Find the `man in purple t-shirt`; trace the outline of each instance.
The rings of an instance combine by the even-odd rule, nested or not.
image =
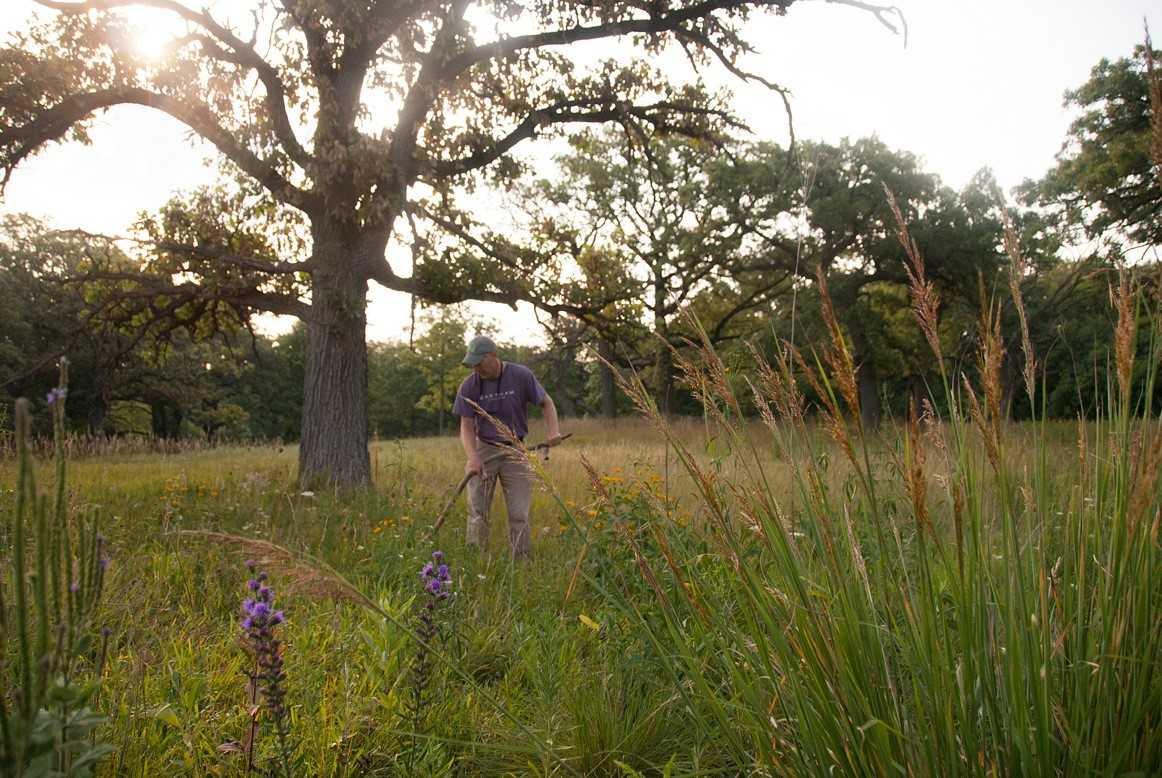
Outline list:
[[[465,473],[476,474],[468,483],[468,509],[467,542],[483,550],[487,546],[490,508],[497,480],[501,482],[508,514],[509,542],[513,559],[527,558],[531,547],[529,516],[533,480],[526,461],[518,454],[493,456],[512,444],[511,439],[478,411],[476,406],[506,426],[511,433],[523,441],[528,432],[527,405],[534,404],[542,407],[546,423],[549,446],[556,445],[561,439],[555,405],[528,367],[500,360],[494,342],[486,336],[477,336],[470,340],[463,363],[474,370],[458,389],[453,409],[461,418],[460,439],[467,458]]]

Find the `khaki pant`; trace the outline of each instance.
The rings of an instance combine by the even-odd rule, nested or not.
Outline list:
[[[486,550],[489,537],[489,515],[497,481],[501,484],[507,509],[509,546],[514,560],[528,557],[531,547],[531,536],[529,518],[533,480],[533,474],[520,452],[505,453],[505,447],[488,444],[477,440],[477,453],[484,465],[483,475],[470,479],[467,486],[468,515],[467,520],[467,543]]]

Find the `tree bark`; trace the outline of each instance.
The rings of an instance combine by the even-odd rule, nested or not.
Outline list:
[[[311,311],[307,321],[307,340],[301,441],[299,455],[299,478],[301,487],[331,486],[346,488],[366,486],[371,482],[368,446],[368,364],[366,340],[366,278],[357,271],[361,264],[352,253],[357,249],[351,244],[322,244],[316,233],[315,252],[321,259],[313,276]]]
[[[1014,358],[1006,359],[1002,365],[1001,374],[1001,386],[1002,390],[1001,411],[1005,419],[1014,419],[1014,406],[1018,396],[1024,392],[1024,386],[1021,365],[1016,364],[1018,359],[1023,359],[1023,355]]]
[[[673,362],[668,339],[668,324],[663,313],[667,292],[664,278],[656,271],[654,279],[654,331],[657,341],[655,356],[655,382],[656,402],[659,410],[664,417],[671,413],[671,398],[673,383]]]
[[[865,429],[874,431],[879,425],[882,414],[879,379],[874,367],[871,362],[866,360],[857,368],[857,379],[860,404],[861,420]]]
[[[922,413],[924,400],[928,398],[927,389],[922,376],[914,375],[909,378],[909,383],[911,403],[918,415]]]
[[[445,433],[445,401],[446,397],[445,392],[445,375],[442,369],[439,375],[439,394],[438,411],[438,433],[441,438]]]
[[[570,387],[568,366],[573,362],[573,353],[570,349],[562,352],[559,358],[554,360],[553,376],[555,380],[552,395],[560,418],[571,418],[576,417],[576,401]]]
[[[617,417],[617,399],[615,378],[610,365],[614,357],[614,349],[608,340],[601,338],[598,343],[599,353],[604,360],[598,364],[599,373],[601,408],[601,413],[604,418],[611,419]]]
[[[851,321],[849,327],[856,365],[856,378],[859,397],[861,422],[865,430],[874,430],[879,426],[882,415],[882,407],[880,393],[880,379],[872,361],[871,346],[865,333],[858,321]]]
[[[672,410],[673,370],[673,359],[667,342],[660,340],[656,352],[655,376],[656,401],[659,410],[664,416],[668,416]]]

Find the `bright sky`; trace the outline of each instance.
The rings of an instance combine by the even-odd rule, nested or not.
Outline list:
[[[819,0],[799,0],[784,17],[754,21],[752,39],[760,50],[747,67],[791,89],[798,137],[831,141],[876,134],[891,146],[915,152],[950,185],[960,187],[981,167],[990,166],[1005,189],[1042,174],[1052,165],[1072,116],[1061,108],[1063,91],[1081,85],[1098,59],[1127,56],[1142,39],[1144,18],[1162,39],[1162,6],[1153,0],[897,0],[910,27],[907,46],[865,13]],[[211,176],[201,163],[209,152],[175,121],[144,108],[126,107],[104,114],[93,129],[93,146],[57,145],[16,170],[0,210],[30,212],[60,227],[79,227],[98,232],[123,233],[139,212],[161,205],[175,191],[210,182]],[[736,86],[738,109],[760,138],[785,139],[785,119],[780,103],[761,88]],[[368,336],[374,340],[405,337],[410,308],[407,297],[372,286]],[[496,321],[503,337],[526,342],[539,340],[528,311],[513,313],[502,306],[479,305],[473,310]],[[30,0],[5,0],[0,6],[0,34],[23,28],[36,5]]]

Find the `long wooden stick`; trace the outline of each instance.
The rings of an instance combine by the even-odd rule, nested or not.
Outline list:
[[[456,487],[445,505],[438,515],[428,535],[429,539],[434,538],[446,519],[449,512],[468,483],[477,473],[470,472],[465,474]],[[505,448],[489,456],[482,461],[482,467],[503,457],[509,456],[518,449]],[[548,442],[529,447],[530,451],[550,448]],[[561,442],[570,437],[573,433],[568,433],[560,437]]]

